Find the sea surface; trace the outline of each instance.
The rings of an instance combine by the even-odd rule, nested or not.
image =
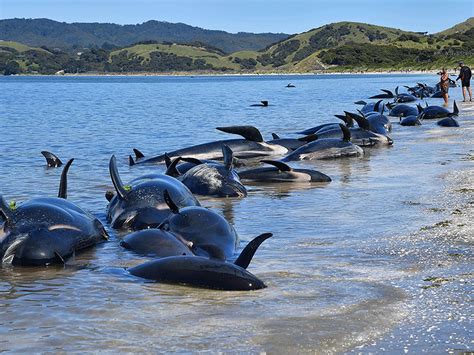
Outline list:
[[[249,196],[243,199],[200,199],[203,205],[221,213],[233,224],[241,237],[241,248],[254,237],[267,231],[274,234],[257,252],[248,270],[268,284],[266,289],[249,292],[225,292],[146,282],[127,274],[126,268],[146,260],[118,246],[123,235],[110,230],[111,240],[77,255],[64,266],[30,268],[5,266],[0,268],[0,352],[193,352],[200,351],[219,352],[321,353],[344,352],[441,353],[474,350],[472,317],[474,213],[474,105],[460,102],[460,87],[449,90],[460,106],[460,128],[440,128],[435,121],[424,121],[421,127],[401,127],[393,117],[393,147],[366,149],[363,158],[293,163],[294,167],[312,167],[333,177],[331,184],[248,184]],[[295,136],[294,132],[323,123],[339,121],[332,115],[361,108],[353,103],[387,89],[423,82],[434,85],[438,77],[430,75],[310,75],[306,76],[141,77],[0,77],[0,193],[8,200],[20,202],[39,196],[56,196],[61,169],[47,169],[40,151],[49,149],[64,161],[75,158],[69,174],[68,198],[105,222],[106,190],[113,189],[108,172],[108,159],[115,153],[124,182],[146,173],[163,171],[162,166],[128,166],[128,156],[135,146],[149,156],[194,144],[232,137],[214,128],[227,125],[255,125],[267,140],[273,131],[282,136]],[[249,107],[261,100],[269,100],[270,107]],[[426,99],[429,104],[442,104],[442,99]],[[296,88],[285,88],[290,81]]]

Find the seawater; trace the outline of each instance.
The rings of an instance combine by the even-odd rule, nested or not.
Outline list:
[[[0,271],[0,351],[144,351],[332,352],[423,351],[431,353],[472,349],[472,303],[469,298],[472,290],[472,241],[474,106],[461,103],[460,128],[438,128],[434,121],[425,121],[421,127],[400,127],[394,117],[393,146],[366,150],[363,158],[293,163],[295,167],[312,167],[329,175],[334,180],[329,184],[248,184],[249,196],[244,199],[200,199],[203,205],[223,214],[235,227],[241,237],[241,247],[258,234],[271,231],[275,236],[262,245],[248,269],[269,286],[256,292],[223,292],[146,282],[128,275],[125,269],[146,260],[118,246],[123,235],[110,230],[110,241],[76,256],[64,267],[29,268],[4,266]],[[61,169],[47,169],[40,150],[50,150],[64,161],[75,158],[69,174],[69,199],[100,218],[105,224],[106,190],[113,189],[108,172],[108,159],[115,153],[124,182],[143,174],[164,171],[162,166],[128,166],[128,156],[136,146],[148,156],[199,143],[232,137],[214,128],[227,125],[255,125],[267,140],[273,131],[282,136],[294,136],[294,132],[326,122],[338,122],[332,115],[357,109],[353,102],[378,93],[380,88],[389,89],[418,82],[436,83],[436,75],[312,75],[308,76],[187,77],[0,77],[0,193],[8,200],[22,201],[39,196],[56,196]],[[261,100],[269,100],[269,108],[249,107]],[[450,94],[460,102],[460,88],[452,88]],[[428,99],[429,104],[441,104],[441,99]],[[296,88],[284,87],[291,81]]]

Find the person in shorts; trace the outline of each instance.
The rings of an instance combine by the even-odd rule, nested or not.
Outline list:
[[[466,90],[469,94],[470,101],[472,101],[472,90],[470,86],[470,82],[472,75],[471,69],[462,62],[459,63],[460,71],[459,75],[456,81],[460,79],[461,81],[462,90],[463,94],[463,102],[466,102]]]

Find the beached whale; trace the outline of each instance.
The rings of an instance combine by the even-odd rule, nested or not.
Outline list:
[[[259,167],[237,172],[242,180],[248,180],[260,182],[331,182],[331,178],[325,174],[315,170],[309,169],[292,168],[288,165],[280,161],[262,160],[261,162],[272,166],[270,167]]]
[[[268,143],[275,144],[277,144],[286,148],[290,151],[294,150],[300,147],[301,146],[306,144],[317,139],[317,135],[313,134],[310,134],[303,137],[297,138],[282,138],[278,135],[276,133],[272,133],[272,140],[268,141]]]
[[[445,107],[437,106],[428,106],[422,109],[421,116],[422,119],[438,119],[448,117],[456,116],[459,114],[459,110],[455,100],[453,103],[453,112],[451,112],[447,109]]]
[[[185,255],[195,255],[193,251],[192,252],[193,243],[185,240],[178,236],[162,229],[153,228],[134,232],[126,236],[120,243],[121,246],[136,253],[147,256],[159,257],[163,257]]]
[[[118,229],[126,229],[137,230],[159,226],[171,213],[163,197],[163,191],[168,190],[176,204],[181,207],[192,206],[199,206],[200,204],[188,188],[175,178],[162,174],[151,174],[139,177],[131,181],[128,185],[124,185],[119,175],[116,163],[116,157],[112,156],[109,163],[109,170],[112,181],[117,194],[106,194],[109,200],[109,204],[107,208],[107,219],[113,228]]]
[[[74,159],[70,159],[66,164],[62,172],[58,198],[35,198],[22,203],[18,206],[14,203],[8,205],[0,195],[0,219],[3,223],[0,230],[0,260],[4,263],[16,265],[37,265],[64,264],[67,259],[82,250],[108,239],[108,235],[100,221],[71,202],[67,200],[67,173]]]
[[[342,131],[343,137],[342,139],[332,138],[319,139],[309,143],[297,149],[280,160],[286,162],[296,160],[330,159],[344,157],[362,156],[363,152],[362,148],[352,143],[351,142],[351,132],[344,124],[339,124]]]
[[[241,135],[244,139],[235,139],[221,140],[197,145],[166,153],[170,158],[183,157],[188,157],[200,159],[222,159],[222,145],[225,144],[232,149],[235,157],[242,158],[252,158],[286,154],[288,149],[279,145],[264,142],[263,138],[259,130],[252,126],[231,126],[227,127],[218,127],[217,129],[223,132]],[[144,158],[134,161],[132,157],[130,160],[130,165],[139,164],[157,164],[164,163],[166,158],[165,153],[151,158]]]
[[[438,126],[447,127],[460,127],[459,122],[453,117],[447,117],[438,121],[437,124]]]
[[[233,152],[227,145],[223,144],[222,148],[224,163],[215,162],[211,163],[202,163],[194,166],[181,176],[176,167],[181,158],[177,156],[167,169],[166,174],[175,177],[188,187],[191,192],[198,195],[222,197],[243,197],[247,196],[247,191],[233,167]]]
[[[418,115],[411,115],[404,118],[400,117],[400,125],[405,126],[417,126],[422,125],[421,120],[420,120]]]
[[[387,115],[394,117],[405,117],[414,115],[418,115],[421,111],[420,107],[418,105],[418,108],[416,107],[404,104],[398,104],[394,106],[392,105],[388,105],[390,109],[389,114]]]
[[[254,290],[261,289],[266,287],[264,283],[254,275],[246,270],[259,246],[267,239],[271,237],[272,233],[265,233],[252,240],[244,249],[234,263],[231,263],[219,258],[219,255],[212,255],[211,258],[196,256],[171,256],[150,261],[128,269],[132,275],[146,279],[164,283],[189,285],[190,286],[221,290],[234,291]]]
[[[166,203],[172,213],[167,217],[159,227],[176,235],[193,244],[195,254],[204,256],[208,255],[208,250],[210,246],[223,255],[224,259],[231,258],[239,244],[239,238],[233,226],[229,224],[225,218],[213,211],[199,206],[185,207],[178,206],[175,202],[173,197],[165,190],[163,195]]]

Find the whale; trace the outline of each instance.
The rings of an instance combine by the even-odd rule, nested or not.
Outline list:
[[[179,207],[194,206],[201,205],[188,188],[175,178],[162,174],[150,174],[142,176],[132,180],[126,186],[121,179],[118,170],[115,156],[113,154],[109,162],[109,171],[116,194],[105,194],[109,202],[107,209],[107,220],[114,229],[124,229],[137,230],[155,227],[161,224],[171,213],[164,199],[163,193],[166,189],[170,195],[172,195],[175,202]]]
[[[404,104],[398,104],[394,106],[390,105],[389,106],[390,110],[388,115],[394,117],[405,117],[413,115],[418,115],[420,112],[420,108],[415,107]]]
[[[453,103],[453,112],[451,112],[447,109],[445,107],[437,106],[428,106],[422,109],[421,115],[421,119],[438,119],[447,117],[458,116],[459,112],[458,106],[457,105],[455,100]]]
[[[453,117],[447,117],[442,119],[437,122],[437,125],[443,127],[460,127],[459,122]]]
[[[139,230],[127,235],[120,243],[120,246],[141,255],[155,257],[163,257],[185,255],[195,255],[193,251],[192,252],[193,243],[162,229],[154,228],[149,229]]]
[[[405,126],[417,126],[422,125],[422,124],[418,116],[419,115],[411,115],[404,118],[400,117],[400,125]]]
[[[361,147],[351,143],[351,131],[344,125],[340,123],[340,128],[342,131],[343,137],[342,139],[332,138],[319,139],[309,143],[297,149],[281,159],[280,161],[285,162],[296,160],[330,159],[345,157],[359,157],[363,155],[363,151]]]
[[[239,244],[239,237],[233,226],[227,222],[225,218],[213,211],[200,206],[181,207],[176,204],[173,198],[166,189],[163,194],[165,201],[172,213],[157,227],[174,234],[182,238],[188,242],[192,242],[195,254],[203,256],[208,256],[208,246],[212,246],[214,250],[219,252],[225,259],[231,258]]]
[[[269,102],[266,100],[261,100],[263,101],[259,101],[261,102],[257,104],[252,104],[249,106],[254,107],[267,107],[269,106]]]
[[[287,153],[288,149],[282,146],[265,142],[259,130],[252,126],[228,126],[226,127],[217,127],[218,130],[228,133],[241,135],[244,139],[234,139],[222,140],[200,144],[193,146],[169,152],[166,154],[171,158],[175,158],[180,156],[201,159],[222,159],[222,144],[225,144],[232,149],[235,157],[243,159],[254,158],[277,155],[283,155]],[[136,161],[129,157],[130,165],[141,164],[159,164],[164,163],[166,158],[165,154],[160,155],[148,158],[144,157]]]
[[[177,157],[167,168],[166,174],[176,177],[180,181],[194,194],[206,196],[225,197],[243,197],[247,196],[247,190],[241,182],[239,176],[233,168],[233,152],[227,145],[223,144],[222,149],[224,159],[224,163],[205,163],[196,165],[181,176],[176,168],[177,164],[181,158]]]
[[[267,239],[273,236],[271,233],[265,233],[253,239],[244,249],[238,258],[232,263],[217,257],[189,256],[171,256],[152,260],[128,269],[130,274],[137,277],[162,283],[184,285],[203,288],[231,291],[246,291],[262,289],[266,287],[265,283],[246,270],[259,246]]]
[[[315,170],[307,169],[302,169],[292,168],[288,165],[280,161],[262,160],[261,162],[265,164],[271,165],[271,167],[259,167],[237,172],[242,180],[247,180],[259,182],[277,183],[282,182],[322,182],[326,183],[331,182],[331,178],[325,174]]]
[[[30,199],[18,205],[14,203],[7,204],[4,198],[0,195],[0,221],[3,221],[0,227],[0,260],[5,264],[35,266],[44,266],[54,264],[65,264],[68,258],[85,249],[107,240],[108,235],[102,223],[96,218],[73,203],[67,200],[67,174],[74,159],[70,159],[64,167],[61,176],[58,197],[46,197]]]

